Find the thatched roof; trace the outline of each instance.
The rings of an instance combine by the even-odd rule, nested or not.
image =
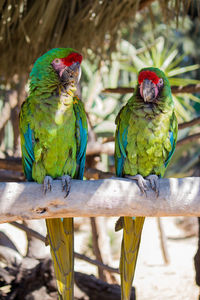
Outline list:
[[[72,47],[84,53],[87,48],[91,48],[96,54],[102,53],[106,46],[108,54],[116,43],[118,35],[118,29],[123,25],[134,19],[135,13],[147,7],[156,0],[58,0],[17,0],[0,0],[0,51],[1,55],[0,74],[5,76],[10,77],[15,73],[21,73],[29,71],[31,63],[38,57],[49,49],[56,47]],[[162,9],[163,21],[167,20],[171,17],[177,17],[182,11],[186,11],[189,6],[194,0],[158,0]]]

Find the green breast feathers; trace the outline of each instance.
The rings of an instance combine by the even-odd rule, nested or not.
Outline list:
[[[164,86],[156,98],[154,94],[152,102],[148,94],[141,96],[142,91],[138,83],[135,94],[131,97],[126,105],[121,110],[116,119],[117,128],[116,135],[116,142],[115,157],[117,174],[118,176],[139,174],[145,177],[152,174],[163,176],[166,168],[174,151],[177,137],[177,122],[174,110],[174,106],[168,81],[161,71],[159,71],[162,79],[162,85],[164,81]],[[151,74],[153,72],[146,71],[140,73],[145,73],[145,76],[148,76],[148,72]],[[146,86],[146,89],[152,91],[152,87]],[[150,83],[147,80],[147,86]]]
[[[170,139],[171,137],[169,128],[172,128],[176,126],[174,113],[172,113],[170,109],[168,113],[162,114],[162,113],[157,115],[153,113],[153,110],[145,111],[147,109],[140,109],[139,116],[138,115],[138,111],[134,111],[134,106],[132,107],[127,106],[123,109],[119,118],[127,119],[128,126],[126,138],[127,145],[126,150],[126,155],[124,163],[124,168],[123,172],[126,174],[133,175],[140,174],[143,176],[147,176],[150,174],[154,174],[163,176],[166,167],[166,163],[168,159],[169,155],[172,150],[173,146]],[[123,131],[123,129],[119,127],[119,131]]]
[[[51,104],[49,106],[49,99],[40,102],[33,98],[29,98],[29,101],[24,102],[21,121],[25,128],[29,124],[31,131],[35,133],[33,137],[34,141],[34,159],[32,171],[32,175],[33,179],[40,183],[43,182],[45,175],[48,174],[55,178],[64,174],[68,174],[73,177],[76,170],[76,141],[75,136],[76,118],[73,109],[73,98],[71,98],[71,103],[64,105],[59,101],[59,98],[50,98]]]

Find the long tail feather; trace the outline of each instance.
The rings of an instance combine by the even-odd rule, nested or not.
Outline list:
[[[47,219],[46,222],[49,242],[54,266],[55,274],[57,281],[58,291],[60,300],[73,300],[73,293],[74,271],[74,245],[73,222],[73,218],[64,218],[63,220],[59,219]]]
[[[121,249],[120,269],[121,283],[121,299],[124,300],[129,300],[131,295],[132,282],[134,277],[135,270],[138,253],[141,237],[142,230],[145,218],[143,217],[137,217],[134,219],[131,217],[124,217],[123,232],[123,237]]]

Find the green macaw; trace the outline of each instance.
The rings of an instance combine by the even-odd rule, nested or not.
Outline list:
[[[169,82],[167,78],[163,72],[157,68],[143,68],[139,73],[138,80],[138,84],[133,95],[119,113],[116,119],[117,128],[115,138],[115,156],[116,172],[117,176],[129,178],[137,180],[139,187],[143,193],[147,190],[147,180],[149,180],[152,188],[158,193],[158,177],[162,177],[169,162],[174,152],[177,138],[177,120],[174,111],[174,105]],[[123,228],[123,237],[121,249],[120,269],[121,279],[121,299],[125,300],[129,300],[132,286],[143,225],[145,217],[121,217],[117,222],[115,228],[117,230]]]
[[[22,158],[23,166],[25,175],[28,181],[34,181],[44,184],[44,191],[51,190],[53,179],[61,178],[63,189],[68,196],[70,185],[70,178],[74,178],[83,179],[87,140],[87,121],[83,104],[77,94],[77,87],[81,74],[81,70],[80,66],[82,59],[81,55],[71,48],[56,48],[49,51],[37,59],[30,74],[30,94],[22,106],[20,114],[20,127]],[[47,232],[47,236],[51,251],[58,288],[59,299],[66,300],[73,299],[74,263],[74,248],[73,225],[73,218],[68,218],[60,219],[46,219]]]

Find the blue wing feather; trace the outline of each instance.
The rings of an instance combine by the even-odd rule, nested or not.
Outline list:
[[[165,162],[165,166],[166,168],[171,158],[174,153],[175,149],[176,141],[174,137],[174,135],[172,131],[169,131],[169,135],[171,146],[171,151],[170,151],[166,161]]]
[[[116,143],[118,144],[120,152],[120,156],[117,157],[116,164],[116,173],[118,177],[123,177],[123,173],[124,163],[126,156],[126,150],[127,144],[128,126],[123,130],[122,135],[120,135],[120,131],[118,127],[118,129],[116,139]],[[132,217],[133,220],[135,220],[135,217]]]
[[[84,127],[83,129],[82,119],[80,118],[79,122],[80,134],[80,147],[79,152],[77,158],[77,163],[79,166],[79,170],[78,177],[79,179],[83,179],[84,170],[85,164],[86,154],[87,136],[87,131]]]
[[[79,99],[78,102],[79,103],[74,104],[74,109],[76,117],[76,129],[77,149],[77,164],[79,167],[78,172],[76,177],[79,179],[83,179],[84,170],[85,164],[86,155],[87,137],[88,136],[87,131],[87,122],[85,113],[82,106],[82,110],[79,106],[80,105],[83,105],[82,102],[81,103]]]
[[[33,161],[35,160],[33,146],[33,131],[31,130],[29,124],[26,132],[25,133],[21,133],[23,134],[25,143],[22,146],[22,158],[25,175],[28,181],[32,181],[33,180],[32,175],[32,169]]]
[[[128,128],[125,128],[120,137],[120,132],[118,129],[117,136],[117,142],[119,146],[120,152],[120,157],[117,157],[117,165],[116,172],[117,176],[122,177],[123,173],[123,169],[124,163],[126,157],[126,153],[127,141]]]

